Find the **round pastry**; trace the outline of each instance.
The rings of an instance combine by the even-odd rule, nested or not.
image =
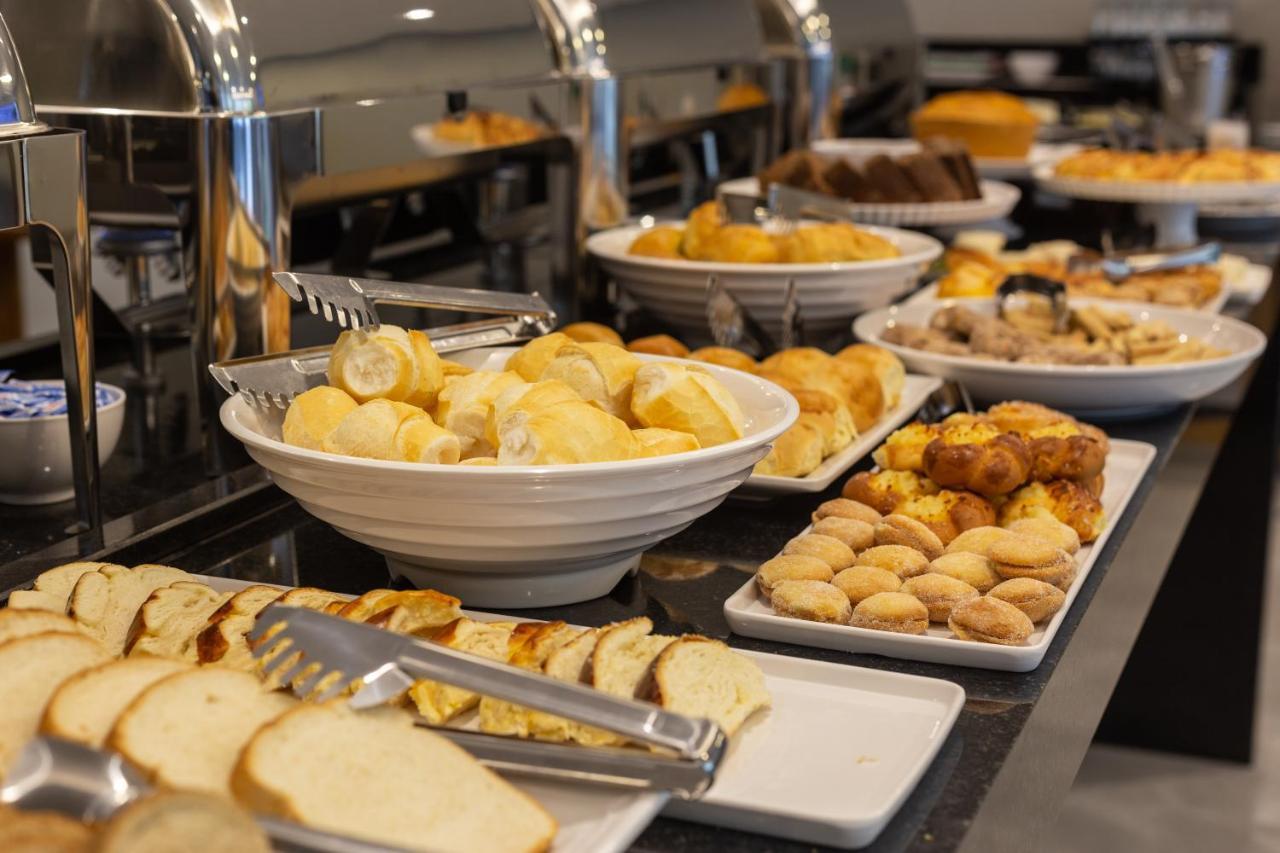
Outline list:
[[[966,583],[949,576],[932,572],[908,579],[902,583],[901,592],[909,594],[917,598],[927,609],[930,622],[946,623],[953,609],[964,602],[978,598],[980,594],[978,590]]]
[[[1075,576],[1075,561],[1068,553],[1044,540],[1023,535],[1015,534],[995,543],[990,550],[991,562],[997,574],[1006,579],[1021,577],[1028,577],[1046,582],[1065,590]]]
[[[1075,530],[1069,526],[1049,517],[1031,517],[1016,520],[1010,523],[1007,529],[1010,532],[1043,540],[1073,555],[1079,551],[1081,546],[1079,537]]]
[[[754,373],[758,366],[757,362],[750,356],[738,350],[726,347],[711,346],[698,349],[688,354],[690,359],[701,361],[750,373]]]
[[[852,611],[852,606],[843,592],[828,583],[815,580],[785,580],[774,586],[771,598],[773,609],[779,615],[811,621],[841,624],[848,624]]]
[[[872,344],[858,343],[846,347],[836,354],[837,359],[861,364],[871,369],[880,381],[887,409],[898,405],[905,381],[905,367],[900,359],[890,351]]]
[[[998,510],[999,525],[1006,527],[1018,519],[1033,517],[1051,517],[1073,528],[1083,544],[1094,541],[1106,526],[1103,508],[1099,500],[1080,484],[1064,480],[1048,483],[1033,482],[1011,494]]]
[[[877,545],[902,545],[917,550],[931,560],[943,554],[943,544],[936,534],[920,522],[903,515],[893,514],[885,517],[875,528],[875,541]]]
[[[849,479],[841,491],[844,497],[867,505],[883,515],[892,514],[900,504],[915,497],[939,493],[940,487],[929,479],[910,471],[880,471],[875,473],[863,471]]]
[[[830,536],[843,542],[855,553],[871,547],[875,544],[874,526],[864,521],[855,519],[835,517],[828,517],[815,522],[811,529],[812,533]]]
[[[775,557],[759,565],[756,576],[757,585],[767,598],[778,584],[788,580],[809,580],[830,582],[835,574],[827,563],[815,557],[800,555],[783,555]]]
[[[990,546],[995,542],[1011,534],[1008,530],[994,526],[988,525],[965,530],[961,533],[946,546],[945,553],[969,552],[981,555],[985,557],[989,555]]]
[[[575,322],[562,328],[558,331],[579,343],[607,343],[620,347],[624,347],[623,338],[614,330],[601,324],[592,322]]]
[[[879,592],[864,599],[854,608],[849,624],[856,627],[907,634],[924,634],[928,628],[929,612],[925,605],[914,597],[904,592]]]
[[[916,497],[902,503],[895,509],[895,513],[917,520],[930,529],[945,546],[966,530],[973,528],[993,525],[996,519],[996,510],[989,501],[971,492],[944,490],[937,494]]]
[[[882,545],[867,549],[857,556],[855,565],[871,566],[887,570],[904,579],[925,573],[929,568],[929,560],[923,553],[904,545]]]
[[[827,535],[809,533],[797,536],[788,542],[781,551],[782,555],[802,555],[815,557],[825,562],[834,571],[839,571],[853,564],[855,558],[852,550],[844,542]]]
[[[926,446],[941,433],[941,428],[936,425],[913,422],[891,433],[882,445],[873,452],[873,461],[883,470],[924,472],[923,454]]]
[[[761,378],[774,382],[792,394],[801,410],[799,422],[811,422],[822,432],[826,440],[825,455],[831,455],[842,450],[852,443],[858,432],[848,407],[836,396],[827,392],[802,387],[788,378],[763,372],[758,374]]]
[[[680,358],[688,357],[690,351],[683,343],[669,335],[659,334],[632,340],[625,347],[632,352]]]
[[[1104,431],[1094,426],[1078,421],[1071,416],[1040,404],[1021,401],[1012,401],[998,404],[990,408],[986,414],[987,419],[1003,432],[1015,432],[1025,437],[1036,431],[1064,423],[1073,425],[1081,434],[1093,439],[1099,444],[1104,455],[1109,452],[1109,439]]]
[[[885,407],[884,394],[879,381],[873,371],[863,365],[848,361],[841,361],[814,347],[799,347],[780,351],[760,363],[761,374],[778,374],[804,387],[831,393],[847,405],[859,432],[868,429],[882,416]]]
[[[843,592],[855,606],[865,599],[880,592],[896,592],[904,582],[890,570],[868,565],[856,565],[839,572],[830,583]]]
[[[961,639],[1005,645],[1023,645],[1034,630],[1031,620],[1018,608],[1002,600],[986,596],[964,602],[954,608],[948,621],[948,626],[957,637]]]
[[[927,568],[928,572],[946,576],[962,582],[982,593],[986,592],[995,587],[1002,579],[988,558],[980,554],[968,552],[956,552],[942,555],[931,562]]]
[[[778,437],[767,455],[753,469],[754,473],[768,476],[803,477],[815,470],[823,461],[827,440],[817,424],[800,419]]]
[[[944,488],[964,488],[987,497],[1009,494],[1023,484],[1031,472],[1031,460],[1024,441],[1015,434],[1001,433],[992,426],[976,424],[944,428],[926,447],[923,454],[924,471],[929,478]]]
[[[1101,500],[1105,484],[1105,476],[1100,474],[1091,480],[1082,483],[1087,493],[1097,499]]]
[[[632,243],[628,249],[628,254],[641,256],[663,258],[680,258],[680,245],[683,239],[683,229],[669,226],[657,226],[641,233]]]
[[[1073,422],[1065,422],[1031,430],[1026,436],[1028,450],[1032,461],[1032,478],[1042,482],[1060,479],[1071,480],[1084,483],[1092,481],[1100,475],[1105,464],[1106,454],[1101,444],[1095,439],[1082,433],[1079,426]]]
[[[813,522],[830,517],[848,518],[863,521],[873,526],[881,521],[882,515],[868,505],[846,498],[837,498],[823,502],[811,516]]]
[[[1026,615],[1031,622],[1036,623],[1049,619],[1062,607],[1065,601],[1065,593],[1056,587],[1042,581],[1025,577],[1021,577],[1003,581],[989,591],[988,595],[1012,605]]]

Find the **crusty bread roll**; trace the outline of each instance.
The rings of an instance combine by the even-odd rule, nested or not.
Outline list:
[[[516,385],[508,388],[496,397],[486,419],[486,439],[496,449],[499,443],[500,425],[509,420],[521,421],[546,408],[566,402],[579,402],[583,399],[567,384],[559,380],[546,380]]]
[[[800,347],[781,351],[762,362],[759,371],[762,375],[775,374],[789,378],[803,387],[826,391],[838,397],[848,406],[858,430],[865,431],[877,422],[885,410],[885,396],[879,380],[871,369],[861,364],[846,360],[838,360],[813,347]]]
[[[691,434],[675,430],[654,427],[634,430],[633,434],[641,446],[641,455],[646,457],[667,455],[698,450],[701,446],[697,438]]]
[[[396,433],[394,443],[397,458],[404,461],[441,464],[455,464],[460,460],[461,446],[458,436],[434,423],[424,412],[421,416],[409,417],[401,424]]]
[[[689,349],[680,341],[669,335],[659,334],[632,340],[625,347],[632,352],[679,358],[689,357]]]
[[[462,458],[494,455],[495,448],[486,437],[486,423],[490,409],[499,395],[510,388],[520,385],[522,380],[518,374],[510,372],[477,371],[468,375],[451,379],[438,398],[436,422],[459,437]]]
[[[574,341],[581,343],[606,343],[624,349],[624,342],[620,335],[614,330],[601,324],[593,322],[576,322],[563,327],[560,331]]]
[[[746,419],[733,395],[714,377],[696,370],[690,370],[681,364],[660,362],[646,364],[636,371],[631,401],[631,413],[642,426],[671,429],[695,435],[701,447],[710,447],[742,438]]]
[[[900,400],[905,381],[906,370],[900,359],[890,351],[872,344],[858,343],[846,347],[836,355],[836,359],[863,365],[871,370],[881,384],[886,408],[894,408]]]
[[[328,369],[329,383],[345,391],[360,404],[378,398],[407,402],[420,406],[430,406],[443,386],[444,367],[426,335],[420,332],[410,332],[398,327],[384,324],[377,327],[347,330],[340,335],[332,350]]]
[[[786,376],[766,371],[761,373],[761,378],[774,382],[792,394],[799,406],[802,416],[806,414],[813,416],[805,420],[815,423],[826,439],[825,455],[831,455],[844,449],[857,437],[858,431],[848,406],[837,396],[826,391],[808,388]]]
[[[585,400],[594,404],[604,411],[634,425],[630,406],[634,379],[643,362],[620,346],[604,343],[589,342],[562,347],[545,369],[541,378],[545,380],[557,379],[566,383]]]
[[[385,399],[375,399],[361,404],[346,415],[323,441],[322,448],[325,452],[372,459],[393,460],[400,459],[395,440],[402,423],[411,418],[427,416],[424,411],[415,407]]]
[[[810,473],[822,463],[826,442],[824,437],[813,424],[798,421],[776,439],[768,455],[755,466],[754,473],[769,476],[792,477],[803,477]]]
[[[510,357],[505,367],[506,371],[513,371],[527,382],[535,382],[541,379],[542,373],[561,347],[574,343],[573,339],[560,332],[553,332],[530,341]]]
[[[322,450],[324,441],[334,430],[342,419],[359,405],[347,392],[333,386],[319,386],[297,396],[290,405],[284,418],[282,432],[284,441],[288,444],[314,450]]]
[[[688,354],[690,359],[701,361],[750,373],[754,373],[758,366],[756,360],[741,351],[726,347],[712,346],[698,349]]]
[[[500,465],[547,465],[629,460],[641,456],[640,445],[625,422],[584,401],[549,407],[521,423],[516,423],[501,433],[497,459]]]

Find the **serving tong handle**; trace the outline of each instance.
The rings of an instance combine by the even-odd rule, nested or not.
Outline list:
[[[848,203],[817,193],[789,186],[779,183],[769,185],[767,192],[767,209],[773,215],[792,222],[809,217],[849,221],[853,219],[852,208]]]
[[[1027,292],[1042,296],[1050,301],[1053,318],[1053,331],[1058,334],[1066,332],[1069,326],[1070,316],[1065,285],[1061,282],[1030,274],[1018,274],[1007,277],[998,287],[996,295],[996,311],[998,317],[1004,317],[1009,299],[1020,293]]]
[[[1134,275],[1214,263],[1221,257],[1222,247],[1220,243],[1212,242],[1184,250],[1173,252],[1151,261],[1135,263],[1124,257],[1106,257],[1101,262],[1101,270],[1109,280],[1115,282],[1122,281]]]

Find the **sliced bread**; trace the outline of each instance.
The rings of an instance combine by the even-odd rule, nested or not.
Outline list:
[[[154,590],[138,610],[125,643],[125,654],[147,654],[197,663],[196,636],[205,626],[210,616],[232,596],[231,592],[221,593],[202,583],[187,581],[180,581],[171,585]]]
[[[93,831],[87,824],[62,814],[48,811],[29,811],[0,806],[0,849],[8,853],[89,853],[93,848]]]
[[[470,755],[432,732],[412,725],[408,715],[392,709],[357,714],[337,705],[303,705],[262,728],[246,745],[233,771],[232,788],[237,799],[255,813],[274,815],[328,831],[415,850],[531,853],[548,849],[557,829],[555,820],[534,801],[474,760]]]
[[[753,713],[770,706],[771,701],[763,673],[757,664],[749,658],[735,652],[722,642],[695,635],[688,635],[665,647],[653,665],[653,700],[665,709],[692,717],[711,719],[729,735],[733,735]]]
[[[63,614],[41,609],[23,609],[5,608],[0,610],[0,643],[34,634],[53,631],[60,632],[81,633],[81,629],[76,622]]]
[[[429,589],[396,592],[378,601],[376,612],[366,618],[366,622],[398,633],[413,634],[432,633],[461,617],[461,603],[459,599]]]
[[[38,609],[61,613],[65,612],[70,594],[76,583],[82,575],[114,564],[98,562],[74,562],[49,569],[37,576],[32,590],[20,590],[12,592],[8,599],[8,607],[18,609]]]
[[[602,629],[592,656],[592,685],[596,688],[616,696],[635,699],[648,699],[652,692],[652,673],[654,661],[663,650],[678,638],[669,636],[652,635],[652,622],[646,617],[637,617]]]
[[[549,655],[582,632],[561,621],[544,623],[524,623],[513,628],[512,639],[509,645],[507,662],[521,668],[541,671]],[[529,724],[532,710],[516,704],[486,696],[481,699],[479,706],[479,720],[481,730],[489,733],[523,737],[530,736]]]
[[[267,692],[254,675],[219,667],[205,667],[168,676],[147,687],[121,713],[106,740],[106,746],[120,753],[148,775],[152,782],[163,787],[228,795],[230,774],[241,748],[261,726],[299,704],[287,694]]]
[[[64,680],[85,669],[107,661],[111,656],[101,645],[82,633],[50,632],[31,635],[0,644],[0,682],[5,685],[4,697],[0,704],[0,779],[20,750],[36,732],[43,712],[52,694]]]
[[[162,678],[190,668],[188,664],[170,659],[146,656],[107,662],[82,671],[63,681],[54,692],[44,710],[39,729],[42,733],[100,748],[121,713],[144,689]]]
[[[268,838],[249,813],[225,798],[190,792],[162,791],[135,801],[115,813],[102,829],[94,853],[178,853],[182,851],[199,851],[203,853],[270,853],[272,848]]]
[[[544,674],[561,681],[589,684],[591,679],[591,659],[600,635],[600,629],[588,629],[549,654],[543,666]],[[622,738],[608,731],[543,712],[530,710],[529,715],[528,730],[530,735],[542,740],[563,741],[570,740],[586,745],[597,746],[619,744],[623,742]]]
[[[440,628],[430,639],[447,647],[497,661],[506,661],[509,638],[516,623],[510,622],[482,622],[465,617],[461,617]],[[410,688],[409,696],[421,715],[432,725],[441,725],[478,705],[480,698],[476,693],[440,682],[419,681]]]
[[[100,642],[108,651],[117,656],[122,654],[128,634],[138,610],[155,589],[180,581],[189,581],[193,578],[184,571],[172,567],[155,565],[141,565],[130,569],[109,565],[81,575],[72,590],[67,606],[67,613],[81,625],[89,635]]]
[[[213,664],[249,672],[256,672],[256,663],[252,655],[245,635],[253,628],[256,617],[262,610],[281,595],[280,588],[262,585],[253,585],[238,592],[214,611],[209,617],[206,625],[196,637],[197,661],[202,664]]]
[[[388,597],[396,594],[397,590],[385,589],[375,589],[366,592],[346,603],[342,608],[338,610],[337,615],[355,621],[364,622],[383,608],[379,607],[379,603]]]

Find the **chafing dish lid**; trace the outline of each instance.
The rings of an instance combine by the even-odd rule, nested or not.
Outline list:
[[[607,62],[612,72],[621,74],[761,61],[766,53],[763,30],[755,0],[596,0],[597,15],[607,39]]]
[[[0,136],[9,136],[30,133],[44,129],[44,125],[36,121],[34,109],[16,47],[2,17],[0,17]]]

